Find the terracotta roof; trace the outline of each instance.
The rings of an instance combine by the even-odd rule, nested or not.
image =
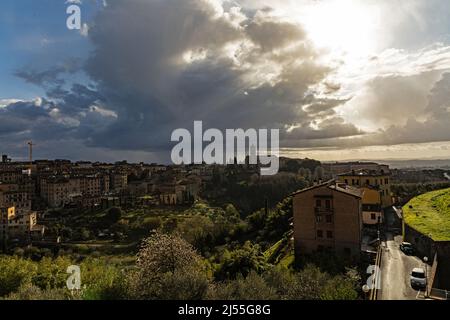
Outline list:
[[[322,187],[329,185],[335,181],[332,180],[327,182],[319,184],[303,189],[293,193],[289,196],[294,196],[298,194],[299,194]]]
[[[291,195],[292,196],[293,196],[322,187],[327,187],[332,190],[350,195],[358,198],[362,198],[362,191],[356,188],[348,186],[342,187],[337,184],[336,185],[334,180],[332,180],[327,182],[310,187],[296,192]]]
[[[360,198],[362,198],[363,192],[360,190],[356,188],[348,186],[343,187],[336,185],[330,185],[329,188],[339,192],[346,193],[346,194]]]

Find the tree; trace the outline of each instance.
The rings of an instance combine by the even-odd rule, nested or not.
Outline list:
[[[325,170],[321,167],[316,167],[314,171],[314,179],[319,180],[323,180],[325,177]]]
[[[349,279],[345,277],[341,276],[336,276],[327,283],[323,289],[323,293],[321,295],[321,300],[354,300],[358,298],[358,293],[355,289],[355,284]]]
[[[122,212],[121,208],[115,207],[109,209],[105,217],[105,219],[110,225],[116,223],[120,220],[122,216]]]
[[[201,258],[189,243],[177,236],[162,234],[157,232],[143,242],[143,245],[137,256],[136,270],[131,275],[129,279],[130,294],[132,298],[139,299],[154,299],[158,300],[165,299],[202,299],[206,294],[208,286],[208,280],[203,263]]]
[[[235,207],[233,204],[228,204],[225,209],[225,211],[226,215],[229,220],[239,221],[240,220],[240,216],[239,212]]]
[[[210,218],[204,216],[196,215],[196,216],[188,218],[184,220],[178,225],[177,230],[183,238],[199,250],[203,250],[205,246],[212,244],[214,236],[213,232],[214,230],[214,224]]]
[[[247,241],[242,247],[232,251],[225,250],[220,264],[215,275],[218,280],[236,279],[240,275],[247,277],[250,272],[253,271],[260,273],[264,271],[266,267],[265,259],[261,252],[261,250],[259,246]]]
[[[60,233],[64,240],[70,240],[72,238],[73,234],[73,232],[71,228],[67,227],[64,227],[62,228]]]
[[[90,231],[89,230],[85,228],[81,228],[80,233],[79,231],[80,240],[85,241],[89,240],[91,237]]]

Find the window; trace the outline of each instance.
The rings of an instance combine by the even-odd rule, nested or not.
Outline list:
[[[372,213],[371,216],[371,220],[376,220],[376,214]]]
[[[319,199],[317,200],[316,201],[316,207],[320,208],[321,206],[321,200]]]
[[[327,209],[331,209],[331,200],[326,200],[326,207]]]
[[[345,184],[349,185],[348,184],[348,179],[345,179]]]
[[[317,238],[323,238],[323,231],[321,230],[317,230]]]
[[[321,223],[322,221],[322,216],[316,216],[316,221],[317,223]]]
[[[366,185],[370,185],[370,181],[367,179],[366,181]]]
[[[389,184],[389,178],[388,180],[386,177],[385,182],[386,185]]]
[[[333,237],[333,232],[331,231],[327,231],[327,237],[328,239],[332,239]]]
[[[327,215],[326,218],[326,223],[333,223],[333,216],[331,215]]]

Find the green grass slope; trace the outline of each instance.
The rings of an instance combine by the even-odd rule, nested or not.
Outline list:
[[[403,208],[405,222],[410,226],[420,232],[431,237],[434,241],[450,241],[450,188],[427,193],[414,198],[407,204]]]

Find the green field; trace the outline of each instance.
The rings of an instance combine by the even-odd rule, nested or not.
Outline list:
[[[431,237],[434,241],[450,241],[450,188],[431,192],[421,195],[411,200],[403,209],[405,222],[410,226],[420,232]]]

